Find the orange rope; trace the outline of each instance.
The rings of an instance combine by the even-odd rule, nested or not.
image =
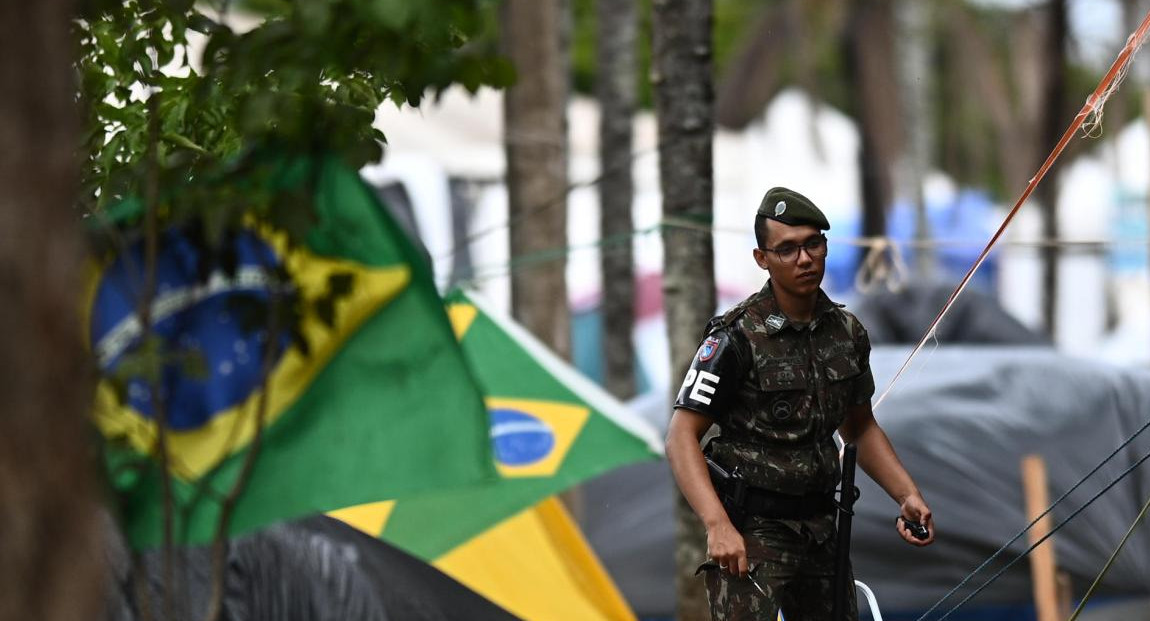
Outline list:
[[[1148,12],[1138,29],[1129,37],[1125,46],[1056,145],[1018,199],[999,227],[930,325],[919,342],[899,369],[875,404],[876,409],[889,394],[894,384],[908,367],[915,356],[934,335],[937,327],[956,301],[1022,206],[1061,154],[1073,136],[1093,114],[1097,123],[1107,99],[1114,93],[1125,76],[1131,61],[1150,33],[1150,12]]]

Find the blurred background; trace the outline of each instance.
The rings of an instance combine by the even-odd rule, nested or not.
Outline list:
[[[849,305],[863,295],[902,288],[957,284],[1091,92],[1142,16],[1134,2],[947,2],[931,3],[761,2],[718,0],[715,4],[714,254],[721,307],[761,287],[763,276],[751,259],[753,212],[767,187],[784,184],[810,196],[831,218],[827,292]],[[1145,241],[1150,153],[1143,116],[1147,63],[1139,57],[1091,138],[1074,140],[975,277],[972,290],[995,299],[1014,319],[1064,352],[1124,364],[1150,363],[1150,290]],[[507,198],[502,93],[490,89],[471,95],[458,88],[417,110],[384,106],[375,121],[389,136],[384,160],[363,173],[419,230],[442,286],[459,283],[477,288],[497,304],[510,308],[510,273],[516,265],[508,239]],[[564,239],[551,240],[565,251],[567,294],[573,313],[574,355],[586,372],[599,374],[591,335],[602,287],[600,254],[612,252],[618,239],[604,247],[600,224],[601,161],[600,112],[593,89],[597,75],[610,69],[595,64],[596,31],[593,2],[576,1],[569,7],[571,88],[566,107],[569,187]],[[657,313],[662,253],[657,131],[650,99],[647,7],[637,15],[636,102],[629,167],[634,180],[632,240],[642,335]],[[665,363],[643,368],[643,386],[668,386]],[[860,275],[859,267],[879,237],[894,245]]]
[[[1089,599],[1082,620],[1150,619],[1149,475],[1150,365],[1150,60],[1137,53],[1028,199],[916,359],[909,356],[1150,10],[1146,0],[268,0],[78,0],[74,3],[0,3],[0,292],[0,430],[0,619],[110,619],[707,620],[697,568],[706,551],[699,526],[677,493],[661,450],[672,398],[707,319],[762,287],[766,275],[753,263],[753,215],[768,188],[785,185],[810,197],[831,220],[825,291],[861,318],[872,337],[878,418],[933,509],[939,541],[922,551],[902,544],[891,526],[898,507],[861,475],[852,552],[856,577],[874,588],[885,619],[1058,620]],[[1046,505],[1054,542],[1033,556],[1027,527]],[[310,292],[298,263],[331,258]],[[193,415],[174,429],[164,413],[168,397]],[[169,456],[165,433],[183,434]]]
[[[807,194],[832,222],[825,291],[863,319],[876,345],[874,363],[881,393],[978,256],[1150,7],[1137,1],[786,1],[716,0],[713,5],[713,219],[694,228],[710,233],[717,311],[762,287],[764,276],[751,259],[753,214],[765,190],[779,184]],[[1036,451],[1057,465],[1050,490],[1066,490],[1102,456],[1119,429],[1136,428],[1150,414],[1142,387],[1150,359],[1150,280],[1147,221],[1150,210],[1150,61],[1139,56],[1087,137],[1079,132],[995,247],[958,303],[877,414],[937,511],[943,542],[918,557],[892,549],[885,496],[872,485],[865,490],[855,546],[856,566],[891,608],[886,617],[914,619],[1024,525],[1019,459]],[[671,358],[665,308],[665,178],[654,84],[665,81],[652,40],[652,4],[571,0],[534,19],[555,21],[562,128],[535,134],[503,92],[450,90],[419,109],[383,107],[375,121],[389,136],[383,159],[362,174],[422,239],[441,287],[462,285],[523,318],[513,294],[517,277],[557,281],[570,316],[569,355],[581,371],[605,385],[657,428],[665,428],[680,362]],[[674,613],[672,490],[664,464],[635,466],[586,485],[577,513],[599,555],[640,617],[667,618]],[[1058,540],[1060,558],[1078,559],[1070,568],[1076,598],[1109,552],[1094,548],[1096,536],[1116,541],[1149,488],[1143,479],[1124,488],[1124,525],[1097,518]],[[532,200],[508,195],[508,154],[544,139],[563,146],[565,179]],[[954,618],[1035,619],[1026,566],[1023,562]],[[1111,595],[1147,595],[1150,549],[1143,535],[1128,554],[1125,580],[1110,577]],[[633,325],[605,319],[618,296],[633,296]],[[529,246],[511,230],[551,218],[551,231]],[[1143,601],[1110,612],[1116,618],[1136,618]],[[1102,436],[1097,451],[1087,451],[1083,425]],[[628,270],[633,270],[634,290],[616,288]],[[517,62],[521,82],[537,66]],[[628,256],[620,273],[607,266],[620,255]],[[563,334],[549,341],[559,352],[568,346]],[[612,351],[634,365],[611,363]]]

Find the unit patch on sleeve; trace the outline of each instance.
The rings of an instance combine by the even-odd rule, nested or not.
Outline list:
[[[700,362],[709,360],[714,357],[715,353],[718,351],[719,341],[716,337],[707,337],[698,351],[697,358]]]

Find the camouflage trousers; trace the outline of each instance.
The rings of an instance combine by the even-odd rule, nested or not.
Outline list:
[[[720,570],[714,562],[709,561],[699,568],[704,575],[713,621],[776,621],[780,608],[786,621],[832,621],[832,615],[836,542],[833,533],[833,523],[829,535],[821,524],[812,529],[804,522],[755,519],[744,532],[750,570],[750,578],[741,578]],[[852,574],[848,572],[847,619],[857,621],[858,615]]]

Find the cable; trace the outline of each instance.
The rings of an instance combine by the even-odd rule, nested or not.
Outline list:
[[[1042,515],[1039,515],[1024,528],[1023,528],[1007,542],[986,560],[982,561],[982,565],[974,568],[973,572],[969,573],[958,584],[932,606],[929,607],[926,612],[919,616],[918,621],[926,619],[929,614],[932,613],[947,600],[951,598],[960,589],[972,580],[976,574],[978,574],[1003,553],[1012,544],[1018,540],[1037,524],[1038,520],[1042,520],[1046,516],[1059,504],[1074,492],[1074,490],[1079,489],[1082,484],[1087,482],[1091,476],[1093,476],[1115,457],[1123,450],[1146,430],[1150,428],[1150,419],[1140,428],[1127,438],[1125,442],[1121,444],[1116,448],[1100,462],[1084,476],[1076,483],[1067,490],[1047,507],[1047,511],[1042,512]],[[1136,466],[1147,458],[1143,458],[1134,464]],[[950,612],[955,612],[957,608],[952,608]],[[959,606],[966,603],[966,598],[963,601]],[[987,587],[984,584],[980,590]],[[1112,484],[1105,489],[1110,489],[1113,483]],[[1090,501],[1093,503],[1094,499]],[[992,577],[991,581],[995,579]],[[949,615],[951,613],[945,613]]]
[[[469,272],[458,279],[461,284],[473,284],[492,279],[507,276],[516,271],[565,257],[577,251],[616,247],[637,237],[662,230],[663,223],[657,224],[630,232],[598,240],[587,244],[559,246],[513,257],[509,262],[469,268]]]
[[[506,263],[492,264],[470,269],[470,276],[461,279],[462,282],[478,282],[504,276],[525,267],[564,257],[574,252],[619,244],[625,239],[635,238],[666,229],[679,229],[703,233],[748,235],[748,230],[714,226],[681,217],[666,217],[655,224],[611,237],[580,245],[562,245],[511,258]],[[888,248],[894,253],[898,247],[930,248],[959,247],[976,245],[981,242],[960,240],[921,240],[897,242],[887,237],[836,238],[833,243],[873,250],[877,248]],[[1150,242],[1149,238],[1145,240],[1069,240],[1013,241],[1003,242],[1003,245],[1030,248],[1054,247],[1096,250],[1112,247],[1129,246],[1139,248],[1146,247]],[[896,264],[891,267],[897,272],[905,273],[906,268]],[[484,229],[483,234],[493,232],[498,229]],[[900,280],[906,279],[904,274],[900,274]],[[490,273],[478,275],[486,270]]]
[[[471,234],[452,246],[450,250],[438,259],[443,260],[452,258],[461,250],[482,237],[501,231],[558,206],[565,204],[568,196],[576,190],[598,186],[605,178],[628,171],[633,164],[642,157],[661,152],[663,148],[657,148],[633,152],[626,159],[603,171],[597,176],[588,180],[572,183],[556,196],[535,206],[527,208],[513,218],[509,218],[508,221]]]
[[[1038,516],[980,565],[972,571],[958,584],[920,616],[916,621],[923,621],[933,612],[998,557],[1012,544],[1019,539],[1079,487],[1082,485],[1150,426],[1150,419],[1145,424],[1086,475],[1050,505],[1042,514]],[[1141,458],[1077,510],[1057,525],[1046,535],[1014,559],[973,592],[942,616],[939,621],[947,617],[988,586],[1015,563],[1029,553],[1106,492],[1150,457],[1150,452]]]
[[[535,206],[526,208],[519,214],[505,222],[471,234],[456,244],[444,255],[436,260],[450,259],[462,249],[468,246],[478,239],[505,229],[557,206],[565,204],[567,198],[574,190],[598,186],[605,178],[628,171],[637,160],[652,154],[662,154],[676,148],[681,144],[685,144],[687,140],[678,141],[674,140],[660,141],[656,147],[633,152],[624,160],[614,163],[611,167],[601,171],[597,177],[584,181],[572,183],[556,196]]]
[[[1005,566],[993,575],[984,583],[941,617],[937,621],[943,621],[956,611],[963,605],[981,592],[1016,563],[1027,556],[1036,548],[1043,543],[1119,482],[1144,462],[1150,458],[1150,452],[1126,470],[1117,478],[1097,493],[1082,506],[1056,525],[1051,531],[1042,537],[1013,559]]]
[[[1100,584],[1103,578],[1108,572],[1120,552],[1128,541],[1135,529],[1145,517],[1150,507],[1150,497],[1144,504],[1140,512],[1090,587],[1071,616],[1068,621],[1076,621],[1086,604],[1093,595],[1095,590]]]

